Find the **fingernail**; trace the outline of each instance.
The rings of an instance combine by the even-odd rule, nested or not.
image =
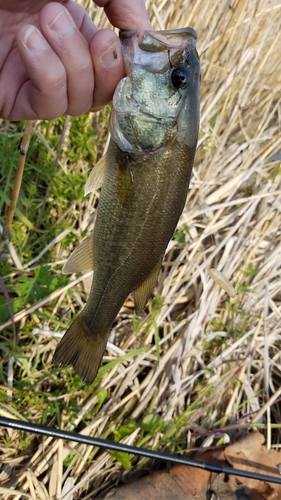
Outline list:
[[[75,24],[72,18],[69,13],[65,10],[62,10],[62,11],[58,13],[56,17],[48,24],[48,28],[55,32],[62,37],[69,33],[73,31]]]
[[[44,38],[36,27],[32,26],[30,26],[27,30],[23,39],[23,45],[30,50],[34,52],[40,52],[44,47],[46,43]]]
[[[108,67],[115,66],[119,62],[121,55],[119,42],[115,42],[107,49],[101,54],[100,59],[100,60],[103,65],[103,66]]]

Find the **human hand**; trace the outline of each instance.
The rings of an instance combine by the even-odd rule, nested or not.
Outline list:
[[[46,0],[0,0],[0,117],[11,120],[32,119],[53,119],[65,113],[71,115],[79,115],[90,110],[95,112],[111,100],[115,87],[124,74],[120,43],[117,35],[111,30],[99,29],[91,20],[83,8],[72,0],[59,0],[53,3]],[[114,26],[121,29],[151,29],[143,0],[98,0],[94,2],[100,7],[104,7],[107,17]]]

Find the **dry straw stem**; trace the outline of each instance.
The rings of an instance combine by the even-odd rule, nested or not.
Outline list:
[[[0,240],[0,250],[2,249],[5,243],[8,239],[13,220],[16,207],[19,195],[22,180],[26,157],[28,150],[32,133],[32,121],[28,120],[25,124],[24,132],[20,146],[20,151],[13,189],[11,195],[11,199],[7,215],[6,222],[1,235]]]
[[[114,347],[108,345],[105,361],[118,359],[118,351],[129,353],[140,347],[146,348],[141,353],[119,363],[103,374],[99,388],[107,391],[107,397],[97,413],[98,392],[77,391],[78,412],[70,422],[67,412],[62,417],[64,428],[101,437],[112,436],[115,428],[135,419],[137,425],[129,443],[155,447],[165,438],[167,444],[162,449],[179,443],[181,448],[199,446],[207,429],[229,428],[230,438],[245,429],[246,424],[268,425],[267,440],[274,445],[280,441],[280,428],[272,430],[269,422],[280,422],[280,402],[281,282],[281,70],[280,66],[281,26],[281,1],[237,0],[205,1],[147,0],[147,6],[154,29],[193,26],[198,32],[198,48],[202,64],[201,105],[201,128],[198,150],[186,206],[179,223],[177,237],[169,246],[155,293],[163,298],[163,306],[158,310],[152,300],[145,318],[139,319],[137,333],[133,327],[130,300],[122,310],[109,338]],[[31,498],[48,492],[49,498],[77,499],[81,496],[95,498],[107,491],[122,473],[120,464],[112,463],[108,455],[86,446],[58,442],[48,438],[41,441],[35,455],[17,463],[17,475],[12,476],[9,486],[14,493],[2,492],[4,500],[20,498],[19,490]],[[83,276],[71,282],[67,289],[75,286],[75,294],[59,301],[52,317],[64,322],[66,328],[71,312],[78,312],[85,299],[80,283],[86,283]],[[55,345],[54,338],[41,332],[53,328],[53,324],[39,324],[38,346],[28,351],[29,358],[25,368],[27,374],[38,354],[50,361]],[[147,435],[144,443],[138,442],[142,421],[151,412],[168,421],[179,422],[163,430]],[[210,267],[220,270],[237,289],[237,296],[231,299],[206,274]],[[50,301],[63,296],[64,288],[15,315],[14,320],[21,321],[48,305]],[[92,197],[86,199],[80,214],[82,230],[91,230],[95,213]],[[98,26],[109,27],[104,14],[91,1],[83,2]],[[14,444],[20,439],[19,432],[11,431]],[[70,395],[62,393],[59,398],[69,402]],[[135,460],[134,465],[142,465],[143,461]],[[54,480],[54,467],[59,471]],[[11,457],[8,452],[5,456],[8,462]],[[66,493],[70,483],[72,493]],[[67,459],[67,468],[61,465]],[[65,258],[58,253],[58,260]],[[45,251],[41,251],[37,263]]]

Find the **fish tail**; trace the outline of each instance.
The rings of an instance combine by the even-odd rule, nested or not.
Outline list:
[[[96,334],[88,324],[82,312],[76,317],[74,321],[68,329],[56,348],[53,359],[53,363],[58,366],[64,367],[70,365],[72,365],[77,374],[85,385],[90,385],[94,380],[97,374],[106,345],[107,344],[108,332]]]

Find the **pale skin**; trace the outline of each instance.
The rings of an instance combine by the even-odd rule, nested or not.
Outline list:
[[[100,109],[111,100],[115,87],[124,74],[124,70],[120,44],[117,34],[110,30],[100,29],[94,24],[83,8],[72,0],[64,0],[53,2],[46,0],[0,0],[0,118],[11,120],[53,119],[65,114],[77,116],[89,111],[95,111]],[[120,29],[151,29],[143,0],[95,0],[95,5],[103,7],[111,24]]]

